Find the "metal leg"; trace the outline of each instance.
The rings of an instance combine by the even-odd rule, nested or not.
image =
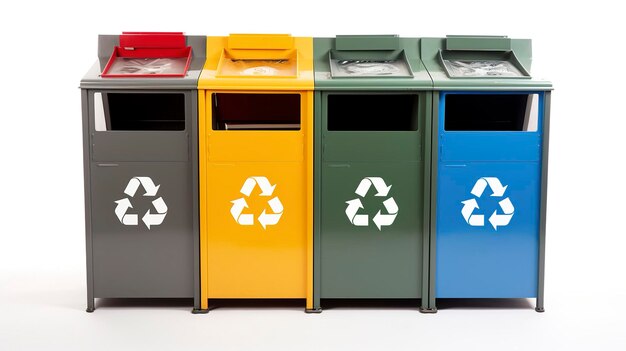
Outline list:
[[[318,314],[322,312],[322,311],[321,307],[315,307],[311,309],[305,309],[305,313],[310,314]]]
[[[208,302],[206,301],[204,301],[208,303],[203,304],[207,307],[205,308],[203,308],[202,303],[196,304],[194,302],[194,307],[191,312],[193,314],[205,314],[209,313]],[[201,297],[197,300],[201,301]]]
[[[548,180],[548,165],[549,137],[551,93],[549,91],[544,93],[544,109],[543,132],[542,174],[541,181],[542,186],[541,197],[540,227],[539,238],[539,253],[538,276],[538,289],[537,293],[536,306],[535,310],[538,312],[544,312],[544,295],[545,273],[546,227],[547,186]]]
[[[544,300],[542,294],[536,299],[536,306],[535,311],[541,313],[545,312],[544,305]]]
[[[87,307],[86,312],[91,313],[95,311],[95,299],[90,297],[87,300]]]
[[[422,304],[419,309],[420,312],[424,314],[433,314],[438,312],[437,308],[433,305],[432,308],[424,304],[428,302],[428,300],[426,299],[422,299]]]
[[[209,313],[209,309],[207,309],[193,308],[191,312],[193,314],[207,314]]]

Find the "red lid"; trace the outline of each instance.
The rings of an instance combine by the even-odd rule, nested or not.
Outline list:
[[[101,75],[103,77],[120,78],[143,77],[185,77],[191,61],[191,47],[186,45],[186,38],[182,32],[124,32],[120,37],[120,46],[115,47],[108,62]]]
[[[120,37],[120,46],[123,48],[181,48],[185,47],[185,35],[181,32],[124,32]]]

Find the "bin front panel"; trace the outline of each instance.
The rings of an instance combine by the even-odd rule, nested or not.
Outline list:
[[[206,260],[203,264],[206,274],[206,297],[211,298],[305,298],[307,294],[307,261],[309,257],[308,247],[310,198],[308,181],[312,166],[307,156],[306,140],[311,138],[312,93],[292,92],[206,92],[206,153],[202,162],[206,162],[206,208],[202,210],[206,217],[206,229],[202,229],[206,238]]]
[[[321,298],[417,298],[421,296],[422,277],[423,173],[423,130],[424,96],[420,94],[367,92],[361,95],[343,93],[322,93],[322,108],[320,114],[322,131],[321,184],[320,244]],[[377,102],[396,102],[407,107],[397,106],[375,106]],[[374,115],[381,120],[375,123],[368,122]],[[345,96],[347,106],[341,105]],[[355,102],[364,103],[355,107]],[[407,123],[397,121],[403,118]]]
[[[144,162],[138,163],[120,162],[116,163],[92,163],[91,167],[94,288],[95,297],[192,297],[194,285],[192,211],[190,172],[189,163],[177,162]]]
[[[321,273],[321,298],[415,298],[420,296],[421,279],[422,238],[420,234],[422,226],[422,204],[421,163],[408,162],[352,162],[346,163],[324,162],[322,170]],[[382,179],[387,187],[392,186],[384,197],[368,179]],[[364,178],[366,184],[371,184],[364,197],[355,193]],[[396,203],[397,210],[384,203],[390,199]],[[367,223],[360,216],[367,215]]]
[[[498,161],[505,162],[512,160],[518,162],[522,161],[537,162],[541,161],[541,135],[536,133],[503,132],[491,133],[469,132],[455,132],[453,136],[448,133],[442,133],[440,136],[440,159],[445,162],[474,160],[477,161]]]
[[[298,162],[303,162],[304,158],[304,138],[300,132],[292,131],[222,131],[212,134],[208,141],[208,158],[210,162],[253,162],[257,161]],[[231,133],[236,133],[235,138]]]
[[[208,167],[207,201],[208,225],[207,231],[208,241],[208,298],[301,298],[305,296],[306,280],[306,199],[303,162],[274,162],[234,163],[210,163]],[[280,205],[269,203],[277,198]]]
[[[417,137],[415,132],[393,132],[385,131],[375,132],[336,132],[326,133],[323,137],[323,157],[325,162],[399,162],[422,161],[422,141]]]
[[[492,131],[487,123],[481,127],[489,130],[447,130],[446,118],[453,118],[450,114],[446,115],[446,98],[455,93],[445,94],[440,96],[439,111],[439,153],[437,183],[436,248],[436,298],[528,298],[537,296],[539,234],[541,160],[541,129],[521,126],[495,127]],[[543,102],[541,93],[538,97],[537,125],[541,126]],[[481,119],[476,109],[466,108],[467,119]],[[510,119],[503,113],[497,112],[497,124]],[[492,112],[496,108],[491,105],[480,107]],[[519,98],[524,99],[529,93],[519,93]],[[472,125],[468,124],[461,129],[472,129]],[[484,93],[490,96],[496,96],[500,93]]]
[[[196,97],[187,91],[149,91],[107,90],[91,92],[89,101],[90,117],[90,129],[92,145],[92,160],[98,161],[189,161],[191,121],[192,109],[192,100]]]

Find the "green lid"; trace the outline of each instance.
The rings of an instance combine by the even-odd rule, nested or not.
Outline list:
[[[448,36],[444,38],[421,38],[421,49],[422,59],[433,80],[434,88],[440,90],[538,90],[553,89],[550,82],[533,78],[530,73],[530,67],[532,59],[531,39],[512,39],[505,36]]]
[[[350,36],[338,36],[334,38],[314,38],[314,50],[315,60],[314,67],[316,88],[328,90],[422,90],[432,88],[432,82],[419,57],[419,50],[418,39],[412,38],[400,38],[396,35],[354,35]]]

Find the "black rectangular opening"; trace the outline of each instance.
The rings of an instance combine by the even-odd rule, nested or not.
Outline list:
[[[534,131],[537,127],[537,94],[450,94],[445,96],[445,130],[450,131]]]
[[[106,126],[106,130],[129,131],[180,131],[185,129],[185,99],[184,94],[176,93],[103,93],[102,102]]]
[[[299,94],[249,94],[227,93],[217,93],[213,95],[212,104],[213,130],[299,130],[301,121],[301,103]]]
[[[383,94],[379,95],[369,94],[351,95],[337,94],[328,96],[328,131],[415,131],[418,127],[418,96],[406,94]]]

